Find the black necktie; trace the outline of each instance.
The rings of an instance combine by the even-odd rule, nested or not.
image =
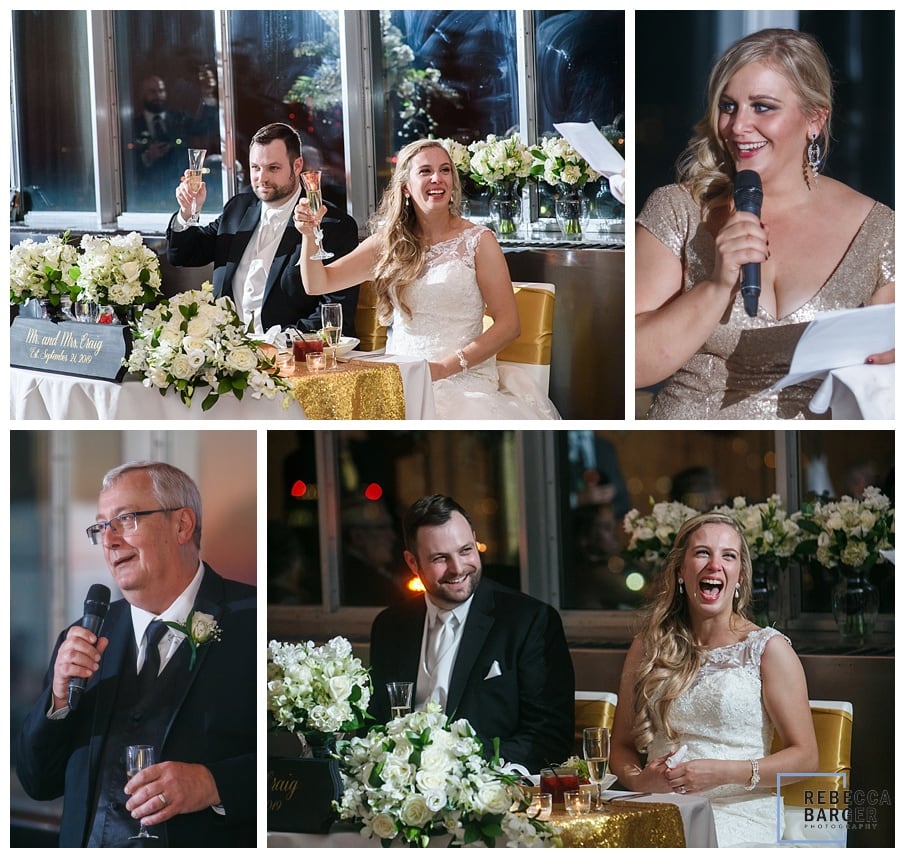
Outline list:
[[[167,629],[166,625],[162,620],[156,619],[150,622],[145,633],[145,659],[139,674],[139,686],[143,693],[151,687],[156,680],[160,670],[160,661],[159,644]]]
[[[155,140],[164,141],[168,140],[167,134],[164,125],[162,118],[159,114],[155,114],[153,121],[153,136]]]

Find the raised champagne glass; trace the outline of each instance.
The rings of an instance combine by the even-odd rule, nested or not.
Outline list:
[[[156,764],[156,752],[154,747],[149,745],[128,745],[126,749],[126,770],[128,778],[132,778],[142,770]],[[128,839],[158,839],[157,835],[151,834],[141,820],[138,834],[132,836]]]
[[[196,196],[202,189],[204,169],[203,167],[206,156],[206,149],[188,149],[188,155],[189,167],[187,180],[189,188],[193,195],[192,200],[191,216],[186,222],[190,225],[197,225],[200,219],[197,211]]]
[[[340,342],[342,331],[342,305],[338,303],[327,303],[321,305],[322,334],[327,346],[329,346],[332,354],[332,363],[329,369],[337,369],[336,350]]]
[[[321,188],[321,171],[312,170],[303,172],[302,178],[311,212],[317,219],[314,230],[314,236],[317,247],[317,252],[309,258],[313,260],[324,260],[333,258],[334,254],[322,248],[323,232],[320,227],[320,221],[318,217],[318,213],[323,204]]]
[[[583,729],[583,756],[587,764],[590,782],[596,786],[596,805],[599,809],[602,805],[602,798],[601,787],[607,773],[610,747],[610,738],[609,729],[602,727],[592,727]]]

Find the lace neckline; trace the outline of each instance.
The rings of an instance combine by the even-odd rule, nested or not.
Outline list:
[[[748,644],[752,636],[764,631],[766,630],[762,628],[756,628],[749,631],[741,640],[728,644],[711,648],[704,648],[704,650],[707,654],[716,653]]]
[[[427,249],[430,252],[447,244],[459,241],[473,232],[484,229],[486,228],[475,224],[471,224],[466,226],[459,232],[451,237],[429,245]]]

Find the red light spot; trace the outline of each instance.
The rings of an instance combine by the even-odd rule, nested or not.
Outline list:
[[[305,482],[301,480],[297,480],[293,485],[291,489],[291,496],[295,498],[303,498],[307,491],[307,486]]]
[[[365,488],[364,493],[365,498],[372,501],[378,500],[382,497],[383,493],[382,487],[378,484],[372,483]]]

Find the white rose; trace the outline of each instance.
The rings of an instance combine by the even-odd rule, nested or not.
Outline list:
[[[183,354],[177,354],[171,363],[170,371],[175,378],[180,379],[188,379],[192,377],[194,370],[191,362],[187,356]]]
[[[370,827],[376,837],[382,839],[392,839],[396,834],[396,825],[391,815],[384,813],[374,815],[370,821]]]
[[[343,702],[347,700],[350,692],[352,683],[350,677],[346,675],[338,675],[330,678],[327,684],[331,695],[334,700],[338,702]]]
[[[240,372],[248,372],[257,367],[258,361],[257,355],[251,348],[243,346],[232,350],[226,356],[225,363],[230,368]]]
[[[193,638],[199,643],[203,643],[207,641],[213,636],[217,626],[216,622],[213,616],[209,614],[201,612],[195,612],[192,617],[191,633]]]
[[[428,823],[433,815],[423,796],[419,795],[411,795],[406,798],[400,811],[400,817],[404,824],[421,828]]]
[[[512,805],[512,798],[504,784],[498,783],[490,783],[482,786],[479,790],[476,799],[477,805],[489,813],[505,813]]]
[[[445,770],[428,770],[420,769],[415,776],[415,783],[424,793],[444,792],[446,785],[446,774]]]

